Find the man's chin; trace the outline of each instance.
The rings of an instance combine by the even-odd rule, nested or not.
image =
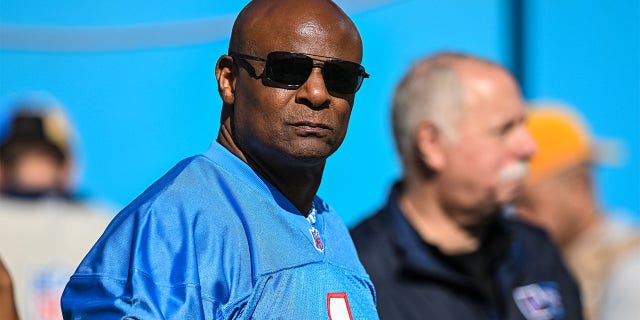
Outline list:
[[[288,154],[291,159],[297,161],[305,163],[316,163],[319,161],[323,162],[336,151],[337,148],[331,146],[323,141],[306,141],[306,143],[293,144],[285,146],[283,151]]]
[[[514,183],[503,187],[500,189],[497,195],[497,201],[503,205],[511,203],[519,196],[522,191],[522,184],[518,183]]]
[[[466,229],[472,230],[474,229],[483,227],[485,225],[495,217],[499,211],[498,210],[499,206],[490,205],[492,206],[487,206],[481,209],[476,210],[471,214],[462,217],[458,217],[456,220],[457,224]]]
[[[315,166],[324,164],[331,153],[325,152],[316,151],[308,150],[296,150],[296,152],[292,152],[284,151],[283,159],[287,159],[291,166]]]

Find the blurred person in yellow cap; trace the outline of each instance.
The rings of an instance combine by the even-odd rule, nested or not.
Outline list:
[[[516,203],[517,215],[521,219],[543,227],[558,244],[568,265],[578,280],[582,291],[586,319],[637,319],[640,312],[640,233],[621,222],[615,220],[603,213],[595,193],[595,184],[593,170],[594,164],[611,163],[620,159],[615,143],[594,140],[585,122],[577,112],[564,104],[530,104],[527,126],[538,147],[535,156],[530,159],[530,171],[527,177],[524,189]]]
[[[0,309],[10,305],[10,288],[14,291],[17,310],[22,319],[63,319],[59,303],[62,291],[68,279],[86,252],[98,238],[110,220],[109,210],[88,202],[76,196],[74,184],[74,156],[71,146],[73,142],[73,130],[61,104],[50,94],[43,92],[28,92],[9,97],[2,107],[7,116],[0,124],[0,255],[4,264],[0,274],[7,281],[1,290]],[[0,312],[0,319],[4,319],[4,315]]]

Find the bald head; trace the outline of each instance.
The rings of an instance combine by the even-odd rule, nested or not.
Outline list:
[[[327,44],[324,39],[331,39],[339,46],[345,46],[356,47],[358,52],[357,63],[362,59],[362,42],[358,31],[352,20],[332,1],[324,0],[253,0],[239,14],[234,24],[229,47],[229,51],[238,52],[263,56],[272,51],[292,51],[316,54]],[[318,39],[316,48],[307,45],[303,48],[297,47],[295,42],[289,43],[295,37],[309,38],[314,37]]]
[[[403,160],[408,160],[414,156],[415,139],[414,135],[418,124],[424,121],[428,121],[444,136],[450,139],[455,136],[455,125],[463,107],[469,104],[477,90],[478,78],[486,78],[490,75],[495,75],[513,80],[507,71],[502,67],[488,60],[460,53],[444,52],[425,58],[414,65],[405,76],[398,86],[394,95],[392,117],[394,133],[398,150]]]
[[[320,183],[326,159],[338,149],[345,137],[357,89],[367,75],[359,64],[362,59],[362,42],[356,26],[343,11],[330,0],[253,0],[240,12],[233,27],[228,54],[220,57],[216,66],[216,77],[223,104],[218,141],[240,159],[248,163],[251,168],[269,180],[303,212],[308,211]]]

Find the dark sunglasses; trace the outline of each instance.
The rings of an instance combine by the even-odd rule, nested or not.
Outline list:
[[[261,75],[256,75],[254,71],[252,77],[270,81],[275,85],[290,89],[295,89],[300,87],[306,82],[314,67],[320,67],[327,90],[337,93],[344,94],[352,94],[358,91],[364,79],[369,77],[362,65],[352,62],[318,55],[290,52],[275,51],[268,54],[266,59],[254,56],[242,54],[234,52],[229,52],[229,55],[235,59],[241,59],[265,62],[265,68]],[[329,60],[321,60],[313,57],[329,58]]]

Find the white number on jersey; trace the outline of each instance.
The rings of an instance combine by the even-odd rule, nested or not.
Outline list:
[[[347,297],[345,292],[340,293],[328,293],[327,298],[327,304],[329,316],[329,320],[353,320],[350,308]]]

